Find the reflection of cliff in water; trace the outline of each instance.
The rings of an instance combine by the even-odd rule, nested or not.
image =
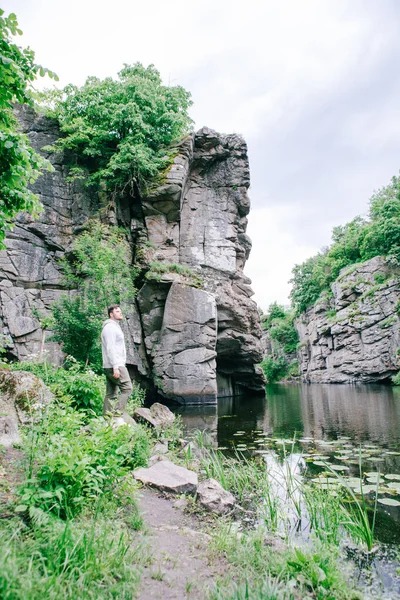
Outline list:
[[[383,445],[392,444],[400,441],[400,389],[376,384],[366,385],[308,385],[280,384],[267,386],[266,398],[258,396],[242,398],[227,397],[219,400],[217,406],[192,406],[182,407],[178,412],[182,415],[187,432],[194,429],[209,430],[215,442],[224,445],[233,439],[233,434],[241,429],[247,433],[259,429],[275,437],[298,438],[304,436],[320,439],[334,438],[338,436],[347,436],[356,441],[370,440]]]
[[[302,386],[301,399],[304,428],[304,435],[319,439],[338,435],[351,437],[355,441],[369,440],[377,442],[381,445],[395,442],[399,440],[400,432],[400,390],[387,386],[375,385],[336,386],[330,385]]]

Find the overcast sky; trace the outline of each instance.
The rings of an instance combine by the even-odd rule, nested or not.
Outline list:
[[[366,214],[372,191],[387,184],[400,167],[400,0],[204,0],[197,2],[186,0],[70,0],[66,2],[51,0],[3,0],[1,4],[6,13],[15,12],[24,33],[17,43],[35,49],[37,62],[57,72],[62,86],[68,83],[83,84],[87,76],[115,76],[124,63],[154,64],[166,83],[182,85],[192,93],[194,104],[191,113],[197,129],[204,125],[225,133],[241,133],[248,142],[252,182],[250,193],[252,203],[248,231],[254,246],[244,272],[253,280],[254,298],[265,312],[272,301],[288,304],[290,269],[330,243],[332,226],[345,223],[358,214]]]

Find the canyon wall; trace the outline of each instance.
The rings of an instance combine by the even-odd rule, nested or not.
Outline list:
[[[66,292],[59,261],[70,253],[75,239],[87,226],[90,219],[97,218],[110,225],[124,226],[128,231],[135,263],[140,266],[137,297],[124,307],[126,318],[123,325],[127,342],[128,364],[133,376],[165,397],[181,402],[215,402],[217,397],[264,390],[264,376],[257,365],[262,359],[260,314],[252,297],[251,281],[242,272],[251,248],[251,242],[246,233],[247,217],[250,207],[247,191],[250,181],[246,143],[239,135],[220,135],[206,127],[184,139],[178,147],[176,157],[162,184],[143,195],[114,199],[105,194],[89,193],[80,183],[68,181],[68,157],[63,154],[48,155],[54,167],[53,173],[44,173],[33,186],[45,208],[38,219],[26,214],[18,215],[13,231],[7,234],[6,249],[0,252],[0,322],[8,358],[21,360],[40,352],[43,336],[38,316],[50,314],[52,304]],[[39,150],[59,137],[58,124],[24,107],[19,110],[19,118],[34,147]],[[61,350],[48,334],[45,346],[49,361],[59,362],[63,359]]]
[[[388,380],[400,370],[400,327],[399,323],[400,303],[400,268],[377,256],[366,262],[357,264],[342,270],[339,277],[331,286],[332,294],[325,294],[297,320],[295,324],[300,338],[299,360],[302,377],[305,382],[316,383],[335,383],[376,382]]]

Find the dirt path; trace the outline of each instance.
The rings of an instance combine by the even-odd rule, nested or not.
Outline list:
[[[174,505],[175,501],[165,497],[156,491],[146,488],[140,492],[139,504],[144,518],[144,526],[148,528],[149,542],[153,552],[153,563],[145,569],[142,578],[139,600],[181,600],[187,598],[193,600],[205,600],[208,595],[208,590],[214,589],[216,576],[223,572],[225,565],[221,562],[211,565],[207,559],[208,548],[210,539],[208,535],[201,531],[201,525],[196,517],[185,514],[182,509]]]

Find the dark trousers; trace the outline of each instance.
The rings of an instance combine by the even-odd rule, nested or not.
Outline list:
[[[127,368],[125,367],[118,367],[120,372],[120,376],[118,379],[113,376],[113,368],[105,368],[104,370],[106,377],[106,393],[103,406],[103,414],[119,412],[124,412],[129,398],[132,392],[132,383]]]

